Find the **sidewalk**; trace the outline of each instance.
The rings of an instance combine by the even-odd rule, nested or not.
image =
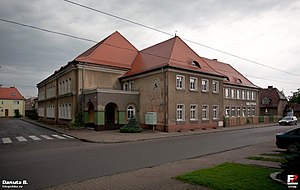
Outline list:
[[[174,132],[170,133],[162,132],[147,130],[141,133],[120,133],[119,130],[99,131],[95,131],[91,129],[73,129],[75,130],[66,129],[65,127],[56,125],[49,125],[33,120],[26,118],[22,118],[22,120],[39,126],[45,128],[61,133],[66,134],[78,139],[89,142],[102,143],[119,143],[126,142],[139,141],[155,139],[169,138],[174,137],[185,136],[198,135],[200,134],[211,133],[229,131],[246,129],[253,128],[271,127],[276,125],[277,123],[266,124],[250,125],[230,127],[204,130],[199,130],[184,132]]]
[[[192,190],[201,189],[209,189],[204,187],[185,183],[175,180],[174,177],[191,171],[209,167],[226,162],[237,162],[244,159],[248,156],[271,152],[276,150],[275,143],[273,141],[264,143],[218,153],[197,158],[173,162],[150,168],[146,168],[123,173],[86,180],[57,186],[47,189],[53,189],[58,190],[62,189],[66,190],[77,189],[99,189],[108,190],[112,189],[125,190],[158,190],[156,189],[165,190],[181,190],[188,189]]]

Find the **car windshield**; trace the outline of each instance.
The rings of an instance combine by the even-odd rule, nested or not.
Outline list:
[[[292,120],[294,118],[290,117],[284,117],[283,120]]]

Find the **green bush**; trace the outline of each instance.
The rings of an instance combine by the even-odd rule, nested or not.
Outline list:
[[[84,119],[84,115],[83,112],[80,112],[76,115],[75,120],[75,121],[70,123],[69,127],[73,129],[80,128],[84,127],[85,123]]]
[[[14,112],[15,116],[13,117],[18,118],[22,117],[22,116],[17,108],[16,110],[15,108]]]
[[[120,132],[123,133],[139,133],[143,131],[143,130],[140,126],[136,117],[137,116],[134,116],[130,118],[130,119],[126,125],[120,128]]]

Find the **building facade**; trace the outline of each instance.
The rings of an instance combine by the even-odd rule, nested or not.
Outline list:
[[[25,100],[24,98],[18,90],[17,88],[13,87],[7,87],[9,88],[4,87],[0,87],[0,117],[14,117],[15,115],[15,110],[19,110],[20,115],[24,116],[25,114]]]
[[[41,119],[47,122],[66,124],[73,120],[80,111],[84,113],[86,127],[93,127],[97,130],[115,129],[125,124],[132,115],[136,115],[144,128],[151,127],[146,122],[146,114],[155,113],[157,119],[155,126],[156,130],[169,132],[211,128],[223,126],[224,116],[239,118],[249,116],[258,116],[258,88],[236,70],[227,64],[201,57],[197,54],[177,36],[143,50],[139,51],[119,33],[115,32],[73,60],[37,85],[39,94],[38,103],[39,107],[38,112]]]

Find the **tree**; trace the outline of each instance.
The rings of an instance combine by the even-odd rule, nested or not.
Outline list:
[[[19,110],[17,109],[14,110],[14,112],[15,116],[13,117],[18,118],[22,117]]]
[[[139,133],[143,131],[143,130],[140,126],[136,116],[132,116],[126,125],[120,128],[120,132],[123,133]]]
[[[300,88],[296,90],[299,90],[297,92],[293,92],[293,95],[291,96],[289,96],[289,102],[292,103],[300,103]]]

